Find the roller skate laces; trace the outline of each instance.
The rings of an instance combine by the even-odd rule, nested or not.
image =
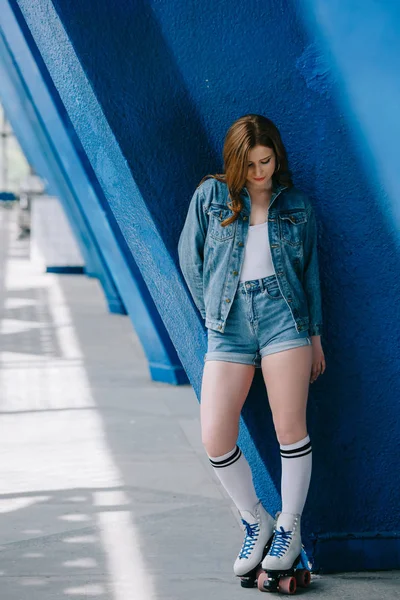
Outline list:
[[[270,548],[262,563],[262,568],[266,570],[275,570],[291,568],[295,561],[301,553],[301,548],[300,515],[291,515],[287,513],[279,515]]]
[[[281,558],[286,552],[289,547],[290,543],[292,540],[292,531],[290,530],[286,531],[281,525],[280,530],[275,530],[275,533],[271,547],[268,554],[272,556]]]
[[[238,556],[239,559],[248,559],[252,552],[258,539],[260,531],[260,524],[257,522],[253,524],[249,524],[246,520],[242,519],[242,522],[245,527],[246,532],[243,544]]]
[[[271,540],[275,527],[275,521],[259,502],[256,506],[253,511],[241,511],[240,514],[242,523],[244,527],[244,538],[243,543],[234,565],[234,571],[236,575],[241,576],[248,574],[253,569],[259,566],[266,553],[265,546]]]

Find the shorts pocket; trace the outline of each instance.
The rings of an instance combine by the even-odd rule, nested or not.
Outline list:
[[[269,283],[265,288],[265,291],[268,297],[272,299],[279,299],[283,298],[283,296],[281,292],[277,282],[271,282],[273,283]]]

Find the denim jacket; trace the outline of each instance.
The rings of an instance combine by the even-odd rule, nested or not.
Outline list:
[[[228,206],[228,188],[226,184],[211,178],[203,182],[193,194],[178,244],[179,265],[194,301],[208,328],[224,332],[226,322],[238,285],[249,227],[251,208],[251,198],[245,186],[241,193],[245,203],[236,222],[224,227],[220,223],[232,214]],[[313,207],[306,194],[294,187],[277,185],[273,188],[268,217],[268,231],[272,260],[280,290],[290,310],[297,332],[308,330],[310,336],[322,334],[322,314],[317,245],[317,226]]]

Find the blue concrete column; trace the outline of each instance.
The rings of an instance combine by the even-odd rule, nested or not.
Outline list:
[[[398,233],[400,226],[400,185],[397,141],[400,135],[399,105],[400,101],[400,3],[396,0],[377,2],[373,0],[347,0],[344,11],[342,1],[301,0],[299,12],[309,32],[319,41],[322,57],[329,62],[336,81],[335,97],[345,113],[348,125],[367,172],[379,179],[386,193],[381,197],[382,211],[387,216],[387,227]],[[397,244],[400,244],[400,238],[397,234]]]
[[[21,77],[20,72],[4,36],[4,30],[0,30],[0,63],[1,85],[0,96],[7,117],[28,160],[35,170],[47,183],[47,188],[49,192],[59,197],[63,206],[85,262],[85,272],[99,278],[105,292],[109,308],[113,312],[124,313],[124,309],[110,274],[103,261],[90,229],[76,203],[75,198],[68,184],[68,180],[59,163],[57,153],[44,127],[41,119],[37,112],[29,91]],[[1,12],[0,24],[6,13]]]
[[[7,118],[10,123],[22,149],[28,161],[39,175],[45,180],[47,189],[56,195],[60,195],[61,189],[54,173],[56,169],[49,166],[51,152],[46,152],[46,138],[36,116],[26,88],[22,84],[17,69],[3,36],[0,31],[0,64],[1,84],[0,97]],[[89,235],[77,213],[65,203],[67,213],[76,238],[79,242],[81,251],[89,271],[93,271],[95,260],[93,256],[93,249]]]
[[[111,312],[124,312],[126,308],[148,359],[150,376],[155,380],[176,384],[187,383],[187,377],[132,255],[127,249],[126,243],[104,197],[103,192],[67,115],[37,48],[17,6],[1,0],[0,21],[3,34],[6,38],[10,56],[9,67],[13,69],[13,85],[4,94],[4,102],[9,108],[10,119],[25,151],[39,173],[44,175],[49,183],[49,190],[63,200],[78,239],[86,252],[86,262],[92,255],[88,255],[88,239],[92,241],[93,252],[97,253],[96,269],[103,287]],[[84,228],[85,235],[77,231],[77,222]]]
[[[336,149],[333,134],[322,124],[320,146],[332,149],[320,159],[319,168],[327,173],[332,186],[326,190],[338,209],[330,201],[326,215],[328,232],[335,242],[334,262],[341,260],[341,266],[325,291],[344,312],[331,326],[332,366],[340,378],[331,391],[333,403],[329,409],[318,408],[331,440],[332,455],[324,461],[325,471],[320,487],[330,487],[333,479],[340,491],[334,489],[331,501],[340,505],[327,519],[328,528],[313,533],[314,551],[320,564],[336,569],[398,569],[400,565],[400,508],[398,485],[400,470],[398,456],[400,429],[398,400],[400,389],[400,339],[399,335],[400,309],[400,169],[398,148],[400,136],[400,5],[398,1],[351,0],[347,1],[303,0],[297,3],[297,12],[312,43],[300,66],[307,85],[328,102],[338,107],[343,117],[336,125],[349,133],[349,142]],[[321,512],[329,500],[324,492],[318,507]],[[325,193],[321,186],[319,196]]]

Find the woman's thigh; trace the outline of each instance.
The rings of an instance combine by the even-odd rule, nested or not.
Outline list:
[[[307,435],[306,416],[306,411],[312,363],[312,346],[307,345],[270,354],[262,358],[261,366],[271,409],[277,437],[280,444],[290,444],[302,439]]]
[[[207,452],[211,456],[220,456],[230,451],[234,446],[237,440],[240,414],[244,403],[248,395],[254,375],[255,366],[231,362],[209,360],[205,362],[202,380],[200,412],[201,419],[202,439]]]

